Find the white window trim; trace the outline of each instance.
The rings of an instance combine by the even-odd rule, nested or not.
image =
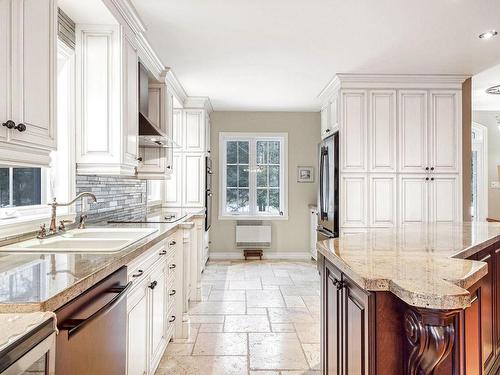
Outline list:
[[[219,132],[219,211],[218,220],[288,220],[288,133],[256,132],[257,133],[234,132]],[[281,156],[280,180],[282,184],[280,191],[281,206],[283,207],[283,215],[280,215],[256,212],[252,214],[242,213],[228,213],[225,211],[226,201],[225,186],[226,188],[226,151],[225,142],[229,140],[246,140],[250,141],[249,150],[257,139],[262,140],[276,140],[276,138],[281,138],[282,146],[280,150]],[[249,165],[250,169],[249,176],[249,191],[256,190],[256,179],[250,176],[256,172],[252,170],[256,163],[255,158],[248,156],[253,160],[249,160]],[[255,207],[256,204],[254,195],[250,194],[250,208]]]

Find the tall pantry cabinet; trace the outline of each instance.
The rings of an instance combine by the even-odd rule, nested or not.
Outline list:
[[[399,76],[377,75],[350,75],[342,74],[336,76],[321,95],[324,104],[322,112],[322,138],[326,137],[338,128],[340,139],[340,202],[340,227],[346,232],[372,227],[392,227],[409,223],[432,222],[456,222],[462,220],[462,83],[468,77],[460,76]]]

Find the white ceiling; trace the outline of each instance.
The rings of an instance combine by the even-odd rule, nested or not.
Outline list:
[[[478,74],[473,77],[473,110],[500,111],[500,95],[492,95],[485,92],[486,89],[492,86],[500,85],[500,64],[499,64]]]
[[[117,24],[116,20],[101,0],[58,0],[57,3],[60,8],[76,23],[87,24]]]
[[[434,73],[475,74],[500,62],[500,36],[488,41],[478,39],[479,34],[490,29],[500,30],[500,0],[238,0],[132,0],[147,28],[147,36],[165,64],[172,67],[190,96],[210,96],[215,110],[319,110],[317,95],[336,73],[412,73],[419,74]]]

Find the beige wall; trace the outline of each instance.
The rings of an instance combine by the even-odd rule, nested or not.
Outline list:
[[[500,189],[491,189],[491,181],[500,181],[500,171],[497,169],[500,164],[500,132],[495,116],[500,115],[500,110],[498,111],[473,111],[473,121],[487,127],[488,129],[488,186],[489,184],[488,193],[488,217],[500,220]]]
[[[317,188],[317,147],[320,140],[320,113],[266,112],[213,112],[211,116],[211,153],[213,161],[213,169],[216,174],[213,183],[214,196],[212,218],[212,225],[210,233],[211,245],[211,252],[227,252],[242,251],[235,248],[235,220],[218,220],[219,210],[219,132],[288,132],[288,187],[289,219],[272,221],[272,245],[270,249],[266,249],[265,252],[309,252],[309,214],[308,205],[316,202]],[[296,183],[296,172],[297,166],[315,166],[315,183]]]

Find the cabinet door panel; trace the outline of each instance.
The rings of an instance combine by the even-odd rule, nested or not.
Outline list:
[[[342,92],[342,107],[341,162],[341,170],[345,172],[366,172],[367,168],[367,138],[366,91],[352,90],[346,90]]]
[[[479,290],[476,290],[471,293],[472,302],[470,307],[464,310],[464,329],[465,351],[465,374],[482,374],[480,331],[481,327],[480,322],[480,303]]]
[[[434,91],[430,93],[431,111],[431,132],[430,136],[431,154],[430,166],[435,168],[435,172],[458,173],[461,160],[459,160],[461,153],[461,115],[460,108],[461,96],[459,91]]]
[[[493,281],[495,276],[494,257],[494,250],[489,250],[479,254],[478,260],[488,264],[488,274],[481,279],[480,296],[481,300],[480,306],[481,312],[481,333],[482,355],[482,365],[485,372],[488,370],[494,356],[494,325],[493,294]]]
[[[396,210],[397,204],[396,197],[396,175],[378,175],[370,177],[370,226],[377,227],[392,227],[396,225]]]
[[[125,163],[137,166],[138,144],[138,60],[138,56],[137,51],[133,45],[125,38],[124,45],[124,75],[125,73],[124,81],[125,109],[124,118],[125,122],[124,127],[124,158]]]
[[[341,349],[341,314],[342,294],[341,290],[337,288],[336,283],[341,280],[341,274],[337,270],[327,266],[325,270],[326,283],[323,304],[324,302],[324,310],[326,318],[324,322],[322,331],[325,336],[323,337],[325,348],[324,366],[328,375],[340,375],[342,370]]]
[[[184,189],[185,191],[183,201],[183,205],[187,207],[200,207],[204,206],[204,162],[205,158],[203,154],[196,153],[192,154],[184,154],[183,157],[184,179]]]
[[[165,260],[152,273],[150,279],[152,283],[156,283],[155,287],[151,289],[151,358],[153,362],[152,365],[161,357],[163,349],[166,344],[165,334],[166,336],[166,309],[167,305],[166,288],[166,272],[165,268],[167,267]]]
[[[424,172],[428,162],[427,154],[428,150],[427,143],[427,91],[408,90],[399,92],[399,125],[399,168],[400,172]]]
[[[368,374],[368,296],[356,286],[349,281],[345,280],[344,296],[343,325],[343,374],[347,375],[354,374]]]
[[[128,297],[127,322],[128,326],[127,351],[127,375],[143,375],[147,374],[148,358],[148,331],[149,327],[148,312],[147,286],[144,284],[135,289]]]
[[[185,135],[184,139],[185,143],[185,151],[204,151],[205,142],[204,135],[204,129],[205,127],[202,110],[185,110],[185,119],[184,123]]]
[[[370,118],[369,122],[370,126],[370,148],[371,152],[370,165],[371,172],[396,172],[396,91],[388,91],[379,90],[370,92]]]
[[[11,131],[11,141],[30,146],[54,149],[56,145],[55,85],[56,81],[56,25],[57,17],[55,0],[25,0],[12,2],[12,82],[12,120],[17,124],[22,123],[26,125],[26,130],[23,132]]]
[[[401,224],[412,223],[423,223],[428,221],[428,195],[429,183],[426,179],[427,175],[401,175],[399,178],[399,219]]]
[[[446,176],[444,175],[439,175],[431,177],[430,184],[431,193],[430,194],[430,220],[434,222],[456,222],[461,220],[460,193],[459,178],[455,175]]]
[[[324,138],[330,134],[327,131],[329,125],[328,122],[329,121],[328,114],[329,109],[328,106],[326,106],[322,108],[320,113],[321,129],[321,134],[322,138]]]
[[[498,355],[500,355],[500,247],[494,250],[495,258],[495,272],[493,277],[495,278],[496,305],[496,316],[495,320],[496,324],[496,346]]]
[[[330,100],[329,105],[329,112],[328,127],[332,133],[334,131],[338,128],[338,96],[336,95]]]
[[[181,154],[174,153],[172,162],[174,173],[172,174],[170,179],[165,181],[165,187],[166,197],[165,201],[168,206],[182,206],[182,181],[183,175],[182,162],[182,158]]]
[[[183,146],[183,136],[182,115],[182,110],[175,109],[173,112],[173,118],[172,137],[173,139],[179,146]]]
[[[0,82],[3,82],[0,86],[0,125],[11,118],[11,114],[8,107],[10,92],[10,48],[11,44],[10,39],[10,1],[1,1],[0,4]],[[0,126],[0,140],[5,140],[7,137],[7,128]]]
[[[366,176],[362,175],[343,175],[341,178],[341,217],[341,226],[346,227],[364,227],[368,226],[368,216],[367,197],[368,185]]]

